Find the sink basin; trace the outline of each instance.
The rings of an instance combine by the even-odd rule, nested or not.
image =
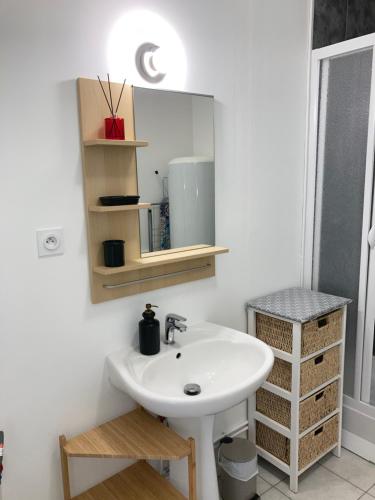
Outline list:
[[[119,389],[128,394],[140,404],[152,412],[169,418],[170,425],[183,435],[196,437],[197,445],[198,496],[202,500],[218,500],[218,494],[214,454],[212,442],[214,415],[239,403],[255,392],[266,379],[272,367],[274,358],[272,351],[267,345],[253,337],[238,331],[211,323],[202,322],[189,327],[185,333],[175,333],[175,344],[169,345],[161,344],[160,354],[150,356],[143,356],[133,346],[111,354],[107,358],[110,381]],[[198,384],[201,392],[196,395],[186,395],[183,388],[188,384]]]
[[[117,388],[129,394],[140,404],[152,412],[168,417],[195,417],[218,413],[244,400],[259,387],[268,375],[273,363],[273,354],[269,347],[255,338],[241,332],[210,323],[204,322],[188,328],[187,332],[175,334],[175,344],[169,345],[161,344],[161,353],[151,356],[144,356],[132,348],[113,353],[108,358],[110,379]],[[201,394],[194,396],[184,395],[184,386],[190,383],[200,384]]]

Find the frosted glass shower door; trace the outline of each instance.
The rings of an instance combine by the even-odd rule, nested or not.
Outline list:
[[[372,200],[373,152],[369,143],[369,123],[372,79],[373,47],[362,50],[328,57],[319,61],[319,88],[316,143],[316,170],[314,224],[312,259],[312,287],[320,291],[354,299],[348,308],[346,340],[344,388],[344,393],[352,397],[359,393],[361,385],[362,347],[365,318],[365,311],[368,253],[366,238],[367,234]]]

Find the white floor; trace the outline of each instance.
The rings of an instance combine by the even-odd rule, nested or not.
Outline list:
[[[259,475],[257,479],[258,492],[262,500],[285,500],[286,498],[302,500],[375,500],[375,465],[344,449],[341,458],[339,459],[330,454],[318,464],[301,476],[298,495],[293,493],[288,489],[288,478],[281,472],[263,460],[259,458]]]

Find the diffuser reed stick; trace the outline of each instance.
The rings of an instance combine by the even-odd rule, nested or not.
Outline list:
[[[107,103],[110,112],[112,117],[114,118],[116,116],[121,100],[124,88],[126,82],[126,78],[124,79],[123,84],[121,90],[116,108],[114,112],[113,104],[109,74],[107,74],[109,90],[110,100],[108,99],[105,91],[100,78],[98,74],[97,77],[100,84],[102,91]]]
[[[106,94],[101,81],[99,75],[97,75],[98,80],[100,84],[102,90],[108,106],[112,116],[113,116],[113,113],[109,102]]]
[[[111,86],[110,82],[109,73],[107,73],[107,77],[109,90],[110,99],[111,107],[111,113],[113,118],[115,118],[115,115],[113,109],[113,103],[112,99]]]
[[[126,80],[126,79],[125,77],[122,87],[118,101],[115,112],[116,115],[119,107],[119,106],[122,96]]]

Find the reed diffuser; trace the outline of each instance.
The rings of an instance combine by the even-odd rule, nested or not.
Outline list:
[[[124,80],[119,97],[116,108],[115,109],[112,97],[111,85],[109,75],[108,73],[107,76],[109,94],[108,98],[101,81],[99,75],[97,77],[110,112],[111,116],[106,118],[105,119],[105,139],[125,140],[125,131],[124,118],[118,117],[117,113],[121,100],[126,80],[126,77]]]

